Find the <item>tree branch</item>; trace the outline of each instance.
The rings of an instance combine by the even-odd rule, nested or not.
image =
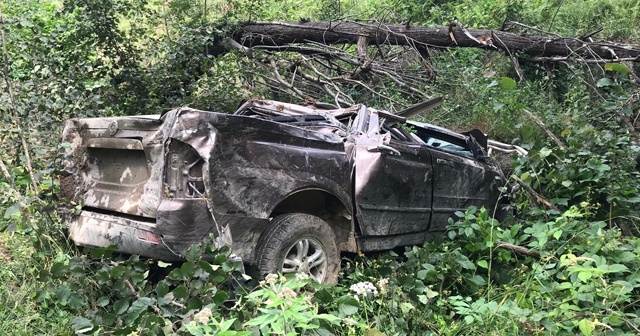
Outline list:
[[[515,175],[511,175],[511,177],[530,194],[535,197],[536,201],[543,204],[549,208],[557,211],[561,211],[543,196],[535,191],[535,190]]]
[[[549,130],[541,120],[532,114],[532,113],[525,109],[522,109],[523,112],[542,129],[547,135],[550,138],[555,142],[557,146],[565,150],[567,149],[567,146]]]
[[[5,178],[11,187],[15,192],[19,194],[17,187],[9,171],[2,158],[0,156],[0,169],[2,172]]]
[[[506,249],[514,252],[533,257],[537,259],[541,258],[540,257],[540,253],[531,250],[521,246],[515,245],[510,243],[502,242],[498,241],[496,247]]]

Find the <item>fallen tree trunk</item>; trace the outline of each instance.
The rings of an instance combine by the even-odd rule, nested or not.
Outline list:
[[[592,42],[575,38],[548,36],[526,36],[498,30],[466,29],[459,24],[454,24],[447,26],[423,27],[406,25],[375,24],[345,21],[331,22],[253,22],[242,24],[234,34],[233,39],[244,47],[252,48],[259,47],[290,47],[291,44],[314,43],[326,45],[343,44],[357,44],[359,39],[365,37],[370,45],[401,45],[410,46],[416,49],[470,47],[501,51],[510,56],[514,54],[527,54],[537,61],[563,61],[576,58],[589,62],[621,62],[625,61],[640,62],[640,47],[606,42]]]

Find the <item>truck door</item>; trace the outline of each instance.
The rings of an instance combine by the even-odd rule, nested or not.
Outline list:
[[[368,144],[364,141],[356,144],[355,152],[354,195],[357,218],[363,236],[373,236],[396,235],[427,231],[431,218],[433,172],[429,150],[423,145],[413,139],[410,134],[398,129],[388,134],[391,138],[385,146],[383,141],[377,141],[375,136],[371,137]]]
[[[479,207],[483,205],[490,207],[496,202],[493,196],[497,194],[497,189],[501,184],[502,180],[497,172],[493,170],[486,164],[475,159],[469,146],[464,139],[448,136],[444,134],[432,133],[425,141],[430,149],[434,175],[433,200],[433,216],[429,231],[445,231],[449,217],[458,218],[453,214],[457,211],[465,211],[468,207],[473,205]]]

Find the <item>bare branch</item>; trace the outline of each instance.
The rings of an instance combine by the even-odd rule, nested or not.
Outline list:
[[[498,241],[496,247],[506,249],[514,252],[533,257],[537,259],[541,258],[540,257],[540,253],[531,250],[521,246],[515,245],[510,243],[502,242]]]
[[[19,194],[18,189],[9,171],[2,158],[0,156],[0,169],[2,172],[5,178],[13,190],[18,194]]]
[[[637,101],[638,101],[638,96],[640,96],[640,92],[633,93],[631,96],[620,108],[615,111],[615,113],[625,125],[630,135],[634,140],[639,147],[640,145],[640,137],[634,126],[634,124],[629,117],[622,113],[622,110],[629,105]]]
[[[547,135],[550,138],[555,142],[557,146],[565,150],[567,149],[567,146],[549,130],[541,120],[532,114],[532,113],[525,109],[522,109],[523,112],[542,129]]]
[[[527,184],[515,175],[510,176],[530,194],[535,197],[536,201],[543,204],[549,208],[555,210],[559,211],[559,209],[543,196],[535,191]]]

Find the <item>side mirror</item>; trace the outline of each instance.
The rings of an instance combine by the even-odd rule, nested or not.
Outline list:
[[[400,156],[401,154],[400,152],[392,147],[384,145],[379,145],[379,146],[367,148],[367,151],[372,152],[379,152],[383,154]]]

